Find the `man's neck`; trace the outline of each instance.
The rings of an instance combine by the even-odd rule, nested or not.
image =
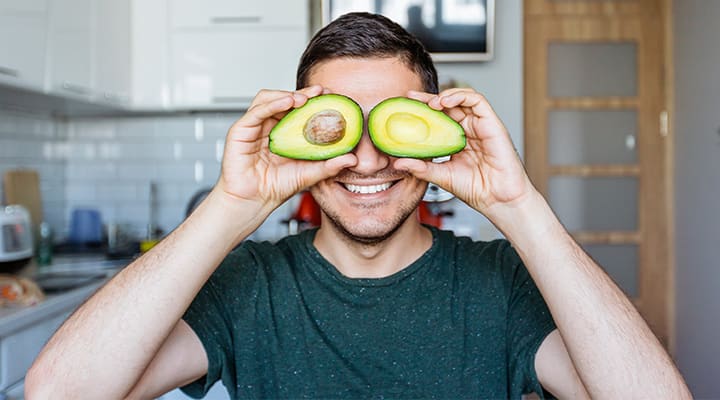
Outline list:
[[[328,221],[318,230],[313,243],[322,256],[335,266],[342,275],[352,278],[380,278],[389,276],[405,268],[414,262],[432,246],[432,233],[411,216],[388,238],[378,243],[370,244],[354,241],[343,234],[333,224]]]

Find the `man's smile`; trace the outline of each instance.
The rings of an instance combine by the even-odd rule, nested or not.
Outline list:
[[[387,182],[382,184],[370,185],[362,185],[346,183],[341,184],[348,190],[353,193],[360,194],[373,194],[384,191],[390,188],[395,182]]]

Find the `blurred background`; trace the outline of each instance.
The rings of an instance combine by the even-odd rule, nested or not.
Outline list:
[[[443,87],[469,86],[485,94],[506,125],[535,185],[542,191],[575,239],[601,264],[631,298],[673,356],[697,398],[720,398],[720,347],[714,337],[720,329],[720,264],[714,250],[720,246],[720,74],[720,25],[720,2],[707,0],[268,0],[261,2],[234,0],[158,0],[1,0],[0,9],[0,205],[21,204],[28,213],[7,209],[0,220],[8,229],[0,264],[8,275],[24,276],[40,285],[47,297],[21,306],[0,303],[0,394],[19,399],[25,370],[51,332],[95,286],[177,227],[214,184],[219,173],[225,135],[260,88],[293,89],[297,60],[313,32],[348,10],[380,12],[409,28],[432,50]],[[431,187],[418,215],[424,221],[482,241],[503,236],[486,219],[449,194]],[[311,198],[300,193],[276,211],[250,238],[271,241],[317,224],[317,210]],[[21,226],[32,232],[32,244],[25,243]],[[73,270],[73,281],[58,272]],[[78,275],[80,264],[93,273]],[[177,391],[164,398],[183,398]],[[223,398],[222,389],[212,395]]]

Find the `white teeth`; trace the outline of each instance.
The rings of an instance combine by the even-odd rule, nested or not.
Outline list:
[[[349,184],[345,184],[346,189],[353,193],[368,194],[372,194],[384,191],[390,188],[393,185],[390,183],[382,183],[384,184],[365,186]]]

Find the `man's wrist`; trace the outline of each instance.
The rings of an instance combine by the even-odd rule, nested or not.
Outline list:
[[[186,222],[196,229],[214,231],[230,249],[246,238],[265,221],[270,214],[276,207],[260,201],[243,200],[233,196],[215,187]]]
[[[517,247],[524,247],[548,238],[566,234],[565,230],[542,195],[534,189],[516,201],[508,204],[499,204],[488,211],[487,216],[504,235],[509,240]]]

